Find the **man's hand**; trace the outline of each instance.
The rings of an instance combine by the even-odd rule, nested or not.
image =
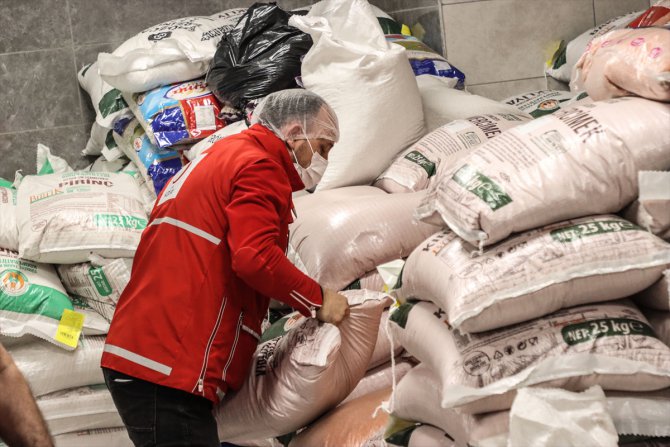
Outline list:
[[[339,325],[349,313],[349,307],[347,299],[344,295],[328,289],[324,289],[323,298],[323,305],[316,313],[317,319],[323,322]]]

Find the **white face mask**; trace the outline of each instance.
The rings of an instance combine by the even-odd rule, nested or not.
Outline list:
[[[319,154],[320,153],[315,152],[309,140],[306,138],[307,143],[312,151],[312,156],[310,164],[307,168],[303,168],[297,161],[297,158],[294,151],[292,150],[294,158],[294,165],[301,179],[305,185],[306,189],[310,189],[316,186],[321,179],[326,169],[328,161]]]

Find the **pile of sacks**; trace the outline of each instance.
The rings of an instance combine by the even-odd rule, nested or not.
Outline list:
[[[129,440],[106,386],[99,366],[105,339],[117,300],[129,280],[134,252],[147,219],[140,188],[132,173],[73,171],[64,160],[52,155],[47,147],[39,145],[37,152],[37,176],[18,177],[14,182],[0,180],[0,332],[3,342],[28,382],[57,445],[126,445]]]
[[[154,203],[164,184],[188,162],[221,138],[246,129],[245,117],[261,97],[277,89],[297,86],[274,83],[262,91],[253,81],[231,93],[245,98],[245,103],[229,100],[220,83],[213,87],[205,76],[224,40],[231,42],[235,33],[257,33],[262,31],[242,27],[238,19],[253,14],[292,22],[291,33],[311,42],[304,50],[313,49],[295,74],[279,67],[276,80],[281,76],[323,95],[344,118],[354,109],[373,121],[390,108],[406,112],[395,115],[392,134],[383,131],[388,123],[378,119],[377,130],[361,129],[358,121],[342,122],[345,138],[338,143],[341,160],[331,162],[329,187],[370,183],[402,149],[415,142],[424,132],[422,103],[415,76],[428,70],[449,87],[463,81],[463,74],[411,36],[388,16],[364,1],[353,1],[330,1],[315,5],[309,15],[293,15],[268,5],[229,10],[209,16],[178,19],[151,27],[126,41],[111,54],[100,54],[97,61],[82,68],[78,75],[81,87],[89,93],[97,116],[83,155],[97,157],[89,167],[76,171],[42,144],[37,147],[37,175],[22,176],[19,172],[14,182],[0,180],[0,336],[28,381],[58,445],[125,445],[130,443],[104,383],[99,364],[105,337],[117,302],[130,277],[133,256]],[[378,328],[385,326],[391,301],[383,291],[393,284],[399,271],[397,263],[380,269],[384,274],[355,275],[347,280],[352,307],[351,328],[319,325],[312,319],[299,322],[292,313],[283,318],[322,341],[302,351],[295,344],[304,342],[303,331],[281,333],[258,348],[273,359],[292,358],[303,366],[312,363],[314,376],[324,375],[319,387],[293,396],[299,418],[272,431],[259,432],[263,438],[295,431],[344,400],[387,391],[391,383],[391,360],[401,353]],[[428,225],[416,225],[405,219],[416,229],[412,240],[397,253],[386,252],[379,261],[356,267],[362,274],[408,253],[435,229]],[[350,169],[358,156],[368,157],[366,172]],[[343,28],[339,20],[360,21],[357,34]],[[394,40],[408,41],[416,49],[408,59],[406,50]],[[417,196],[405,204],[406,217],[418,203]],[[307,396],[316,398],[309,412],[301,401]],[[245,389],[254,391],[263,381],[248,381]],[[399,361],[396,374],[409,370],[409,363]],[[360,60],[361,44],[374,57]],[[373,102],[360,93],[376,90]],[[255,372],[262,369],[263,358],[256,358]],[[327,33],[321,25],[324,21],[333,25]],[[385,36],[381,24],[389,25],[389,37]],[[368,73],[356,67],[365,61]],[[279,411],[288,412],[291,407],[283,404]],[[321,390],[332,386],[330,397]],[[235,436],[222,432],[222,440]],[[344,56],[332,62],[333,53]],[[395,88],[385,84],[392,78]],[[244,399],[244,388],[236,398]],[[220,414],[229,419],[223,406]],[[267,365],[278,369],[274,360]]]
[[[668,172],[670,166],[669,105],[647,99],[622,98],[599,101],[587,82],[575,92],[538,91],[496,102],[462,91],[463,73],[403,31],[403,27],[362,0],[324,0],[304,13],[289,14],[267,5],[175,20],[143,31],[81,71],[78,78],[94,103],[96,118],[85,153],[99,157],[86,171],[76,171],[39,145],[37,175],[0,183],[0,334],[32,388],[58,445],[125,445],[130,443],[103,381],[98,362],[116,303],[129,278],[134,252],[156,196],[175,173],[222,138],[242,131],[256,101],[274,90],[298,85],[322,95],[337,112],[342,137],[331,152],[329,166],[315,193],[294,198],[297,217],[291,225],[289,258],[324,287],[343,291],[351,306],[351,316],[338,328],[274,305],[246,383],[216,408],[220,440],[240,445],[294,446],[393,445],[505,445],[510,440],[551,432],[554,418],[544,416],[545,427],[528,432],[529,409],[543,401],[558,409],[590,404],[603,414],[602,440],[622,434],[670,436],[657,414],[668,415],[670,377],[670,270]],[[205,73],[211,65],[239,77],[240,66],[218,50],[261,32],[238,18],[254,13],[286,28],[297,51],[267,79],[254,79],[230,92]],[[598,432],[585,427],[583,437]],[[536,385],[562,390],[540,390]]]
[[[426,172],[415,169],[413,185],[427,189],[414,215],[422,222],[442,226],[409,255],[394,293],[402,304],[392,310],[389,325],[394,341],[422,363],[404,376],[386,407],[392,414],[385,437],[389,445],[460,445],[483,446],[618,445],[619,437],[670,438],[666,415],[670,408],[670,288],[670,171],[670,106],[662,92],[659,70],[653,57],[621,75],[626,86],[636,84],[641,72],[655,73],[656,84],[645,92],[610,90],[605,100],[586,83],[586,92],[538,91],[503,101],[536,118],[509,127],[473,149],[442,157],[423,157],[424,151],[411,156]],[[612,46],[612,60],[627,59]],[[668,29],[645,29],[639,33],[668,33]],[[384,179],[380,186],[397,188],[397,183]],[[634,92],[653,100],[627,96]]]

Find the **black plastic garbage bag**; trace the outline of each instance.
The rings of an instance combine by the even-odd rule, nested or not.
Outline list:
[[[295,77],[300,76],[301,58],[312,47],[312,38],[307,34],[287,24],[292,13],[286,12],[274,4],[256,3],[250,7],[240,19],[236,26],[222,37],[210,66],[206,79],[210,89],[222,103],[244,110],[246,103],[250,100],[263,97],[275,91],[296,87]]]

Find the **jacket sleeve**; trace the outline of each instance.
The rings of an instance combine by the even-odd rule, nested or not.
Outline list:
[[[251,287],[264,295],[284,302],[307,316],[314,316],[314,312],[322,306],[322,290],[319,284],[296,268],[288,259],[279,244],[280,212],[288,208],[287,198],[291,193],[289,186],[284,182],[277,180],[287,175],[281,167],[270,159],[260,160],[241,169],[234,180],[230,201],[226,209],[228,224],[227,240],[232,256],[232,267],[235,273]]]

